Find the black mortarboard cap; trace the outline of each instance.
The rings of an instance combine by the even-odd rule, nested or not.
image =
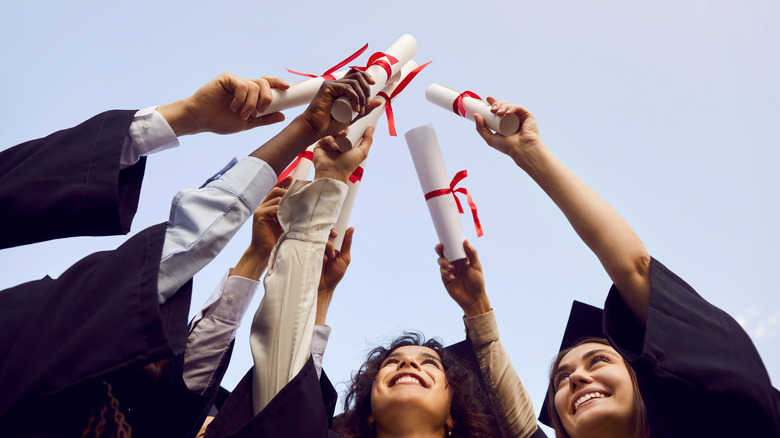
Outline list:
[[[599,308],[577,301],[573,301],[572,306],[567,324],[559,350],[559,352],[575,345],[582,339],[590,337],[595,337],[606,338],[603,329],[603,310]],[[552,422],[547,410],[549,398],[546,393],[545,398],[540,410],[539,421],[546,425],[552,427]]]

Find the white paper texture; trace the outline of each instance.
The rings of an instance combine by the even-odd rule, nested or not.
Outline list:
[[[367,115],[362,118],[355,121],[347,128],[347,136],[335,140],[339,147],[340,151],[344,152],[357,145],[362,138],[366,128],[370,126],[376,126],[380,117],[385,112],[386,101],[382,98],[382,104]],[[411,60],[404,65],[400,71],[399,81],[387,84],[381,91],[390,97],[401,81],[418,66],[415,61]]]
[[[405,136],[420,183],[424,195],[438,189],[449,189],[451,179],[448,175],[441,150],[432,125],[424,125],[406,132]],[[462,259],[466,257],[463,245],[465,237],[460,217],[453,194],[449,193],[445,195],[434,197],[426,201],[439,241],[444,245],[444,257],[451,261]]]
[[[374,79],[375,84],[370,87],[370,91],[369,100],[377,95],[385,86],[390,77],[394,77],[398,71],[411,60],[417,50],[417,43],[414,37],[408,34],[404,34],[389,48],[382,53],[392,56],[397,59],[397,63],[391,65],[391,73],[389,77],[384,68],[376,65],[370,67],[365,71]],[[331,114],[335,120],[342,122],[353,121],[358,114],[352,110],[348,100],[342,97],[336,100],[333,104],[331,110]],[[389,62],[386,56],[379,59],[381,59]],[[347,114],[351,114],[351,118],[346,118]]]
[[[347,182],[348,188],[348,192],[342,205],[341,211],[334,227],[338,233],[336,238],[332,239],[332,241],[336,249],[340,251],[342,246],[345,231],[349,226],[349,222],[354,205],[361,180],[353,182],[349,180]],[[361,168],[365,171],[367,160],[366,158],[359,166]]]
[[[268,109],[261,114],[255,111],[254,116],[256,117],[300,106],[309,104],[318,91],[325,79],[322,77],[317,77],[304,80],[293,84],[286,90],[270,89],[273,97]],[[345,70],[331,74],[336,79],[341,79],[349,70]]]
[[[480,114],[485,120],[489,128],[505,136],[515,134],[519,128],[520,124],[519,118],[513,114],[506,116],[500,117],[494,114],[490,110],[490,105],[483,101],[466,96],[463,99],[463,105],[465,112],[465,118],[473,121],[475,113]],[[455,114],[453,110],[453,104],[460,94],[458,91],[440,84],[431,84],[426,90],[425,95],[427,100]]]

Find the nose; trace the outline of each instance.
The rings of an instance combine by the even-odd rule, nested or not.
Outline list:
[[[572,392],[577,389],[578,385],[581,387],[590,383],[593,381],[590,375],[581,368],[578,368],[570,374],[568,379],[570,387]]]
[[[401,369],[405,367],[410,367],[414,369],[419,370],[421,369],[420,365],[417,362],[412,356],[408,355],[404,355],[400,360],[398,364],[398,369]]]

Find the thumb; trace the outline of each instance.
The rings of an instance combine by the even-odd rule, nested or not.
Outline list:
[[[280,122],[286,119],[285,118],[284,113],[279,112],[269,114],[256,117],[251,117],[246,121],[247,127],[246,129],[252,129],[257,127],[271,124]]]

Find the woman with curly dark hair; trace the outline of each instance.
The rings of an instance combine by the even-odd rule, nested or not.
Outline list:
[[[334,420],[334,430],[346,438],[380,437],[386,432],[394,432],[430,430],[433,436],[474,437],[496,437],[495,423],[486,394],[480,385],[479,376],[464,366],[460,359],[435,339],[425,340],[424,334],[408,332],[394,340],[387,347],[379,346],[370,351],[366,361],[353,376],[345,401],[345,412]]]

